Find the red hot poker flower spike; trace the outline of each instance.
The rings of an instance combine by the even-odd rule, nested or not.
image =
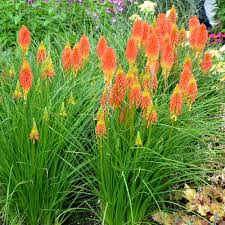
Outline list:
[[[201,65],[201,71],[205,74],[209,72],[209,71],[212,67],[212,55],[208,52],[204,55]]]
[[[108,48],[105,52],[103,58],[102,57],[101,64],[102,68],[105,78],[106,83],[109,85],[110,85],[112,81],[113,75],[115,73],[117,65],[117,59],[115,51],[113,48]]]
[[[188,99],[189,111],[191,111],[192,105],[195,101],[197,97],[198,93],[198,89],[196,80],[193,76],[189,81],[187,86],[186,95]]]
[[[20,83],[24,93],[24,97],[25,101],[27,99],[27,95],[32,85],[32,77],[33,77],[30,65],[28,61],[29,60],[24,59],[22,65],[22,67],[20,71]]]
[[[31,37],[30,32],[26,26],[24,24],[19,31],[18,41],[19,45],[23,51],[25,54],[29,48],[31,40]]]
[[[188,67],[184,67],[182,72],[181,73],[179,82],[179,86],[183,92],[184,93],[185,93],[188,83],[192,76],[192,74],[189,68]]]
[[[136,42],[140,44],[143,36],[143,21],[138,19],[138,20],[135,21],[132,28],[132,35]]]
[[[138,54],[138,48],[134,39],[135,38],[130,37],[127,43],[126,52],[126,57],[130,65],[133,65],[135,62],[137,58]]]
[[[38,48],[37,55],[37,60],[38,64],[42,63],[46,60],[47,56],[47,54],[45,46],[43,42],[44,41],[42,41],[39,46]]]
[[[71,54],[71,58],[72,66],[76,74],[79,71],[82,65],[82,56],[80,52],[79,44],[77,42],[74,47]]]
[[[85,60],[89,57],[90,51],[90,43],[88,37],[85,35],[83,35],[80,40],[79,46],[81,55],[83,60]]]
[[[174,119],[175,122],[177,120],[177,116],[179,116],[181,114],[182,110],[183,101],[182,97],[182,93],[180,88],[178,84],[177,84],[172,94],[170,102],[170,107],[171,119]]]
[[[62,62],[63,68],[65,72],[71,69],[72,65],[72,50],[69,42],[68,41],[62,53]]]
[[[96,50],[99,60],[101,60],[104,54],[104,53],[108,47],[108,45],[107,41],[104,36],[101,36],[99,40],[97,45]]]

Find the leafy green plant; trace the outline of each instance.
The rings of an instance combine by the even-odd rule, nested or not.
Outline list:
[[[138,44],[132,44],[128,53],[124,51],[126,44],[123,38],[117,38],[113,45],[118,52],[118,64],[123,65],[117,71],[114,79],[110,82],[110,71],[107,71],[107,63],[115,60],[113,54],[105,52],[106,58],[99,57],[105,80],[105,85],[99,110],[96,116],[98,120],[96,126],[97,144],[98,150],[97,155],[98,159],[96,169],[98,188],[94,189],[99,197],[101,223],[109,225],[140,224],[149,224],[148,219],[156,208],[160,210],[165,207],[165,200],[175,188],[187,182],[199,185],[205,182],[203,178],[211,170],[203,165],[214,160],[216,153],[208,149],[208,145],[214,138],[223,141],[225,136],[220,131],[222,120],[218,120],[218,115],[221,111],[224,97],[224,84],[220,82],[218,74],[212,76],[212,71],[205,74],[202,70],[203,49],[199,52],[194,50],[191,42],[191,49],[186,41],[175,44],[172,48],[176,53],[177,57],[173,64],[167,83],[162,59],[164,54],[163,49],[165,45],[164,38],[170,43],[169,32],[162,37],[157,36],[149,49],[155,49],[156,43],[160,41],[160,52],[155,59],[160,65],[158,72],[154,75],[154,69],[146,69],[155,58],[148,56],[145,40],[138,31],[142,30],[140,21],[133,26],[131,36]],[[174,116],[170,109],[170,101],[173,91],[180,79],[180,75],[185,66],[185,58],[189,52],[192,60],[192,75],[197,80],[198,88],[198,97],[192,108],[188,104],[187,97],[183,97],[184,105],[181,115],[174,121]],[[160,31],[160,22],[152,25],[153,33]],[[158,88],[152,90],[153,80],[156,75],[158,79]],[[147,101],[145,97],[146,91],[150,99],[148,107],[144,108]],[[135,64],[129,61],[129,54],[136,59]],[[130,64],[129,66],[124,59],[125,53]],[[128,36],[131,32],[127,29],[123,32]],[[136,96],[135,105],[132,96]],[[134,28],[139,22],[139,29]],[[146,87],[146,80],[151,83]],[[166,18],[163,24],[169,23]],[[109,35],[109,43],[113,43]],[[138,57],[135,55],[138,47]]]
[[[96,94],[98,90],[93,84],[95,75],[92,68],[91,60],[86,62],[82,69],[76,77],[73,73],[64,72],[61,65],[61,54],[56,53],[60,50],[55,49],[46,43],[54,65],[53,78],[43,79],[42,74],[46,64],[38,64],[36,58],[37,47],[31,49],[26,57],[30,63],[33,75],[33,83],[26,100],[23,100],[21,86],[17,86],[24,60],[21,55],[21,51],[16,47],[15,52],[10,49],[2,54],[1,67],[7,68],[1,72],[0,81],[1,104],[0,111],[0,162],[0,181],[1,185],[0,202],[2,220],[7,224],[27,224],[31,225],[44,224],[48,225],[57,224],[62,224],[71,212],[76,212],[84,208],[84,199],[90,197],[90,192],[86,182],[85,174],[89,172],[89,164],[93,160],[91,156],[92,140],[88,138],[91,132],[91,127],[94,127],[93,116],[95,111],[93,107],[96,103]],[[8,72],[12,64],[14,69]]]
[[[32,4],[27,4],[24,0],[14,1],[8,0],[1,4],[2,13],[0,21],[0,37],[1,47],[5,49],[6,46],[14,46],[16,42],[16,34],[20,27],[24,24],[31,30],[31,32],[36,34],[36,40],[39,41],[46,39],[50,39],[52,43],[59,39],[63,41],[64,39],[72,40],[80,34],[86,32],[88,32],[100,26],[109,16],[106,12],[107,3],[103,5],[95,0],[88,1],[88,4],[85,0],[82,4],[75,3],[70,5],[67,0],[61,1],[52,0],[47,3],[43,1],[36,1]]]
[[[224,6],[225,2],[224,0],[217,0],[217,17],[220,23],[221,23],[222,28],[223,29],[218,31],[220,32],[225,32],[225,10],[223,6]]]

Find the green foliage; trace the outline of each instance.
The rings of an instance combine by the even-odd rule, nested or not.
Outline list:
[[[217,0],[217,17],[220,23],[221,23],[222,28],[223,29],[218,31],[220,32],[225,32],[225,10],[224,6],[225,2],[224,0]]]
[[[61,62],[61,56],[52,48],[51,54],[55,65],[55,77],[50,80],[41,80],[41,65],[37,65],[36,58],[36,52],[37,48],[33,48],[29,53],[28,57],[33,71],[33,84],[31,90],[28,94],[27,104],[21,99],[12,98],[18,80],[21,66],[21,55],[17,48],[15,54],[10,50],[2,55],[4,60],[1,62],[1,66],[7,68],[1,73],[0,80],[0,93],[1,98],[0,115],[0,180],[1,186],[0,203],[1,213],[3,220],[6,224],[27,224],[31,225],[44,224],[48,225],[57,224],[61,224],[67,217],[70,212],[78,210],[84,207],[82,200],[85,196],[90,199],[90,192],[85,182],[85,174],[89,172],[88,166],[93,159],[91,155],[91,151],[93,139],[87,138],[91,133],[91,128],[95,126],[93,119],[95,110],[96,100],[96,93],[98,93],[98,87],[93,86],[96,76],[91,61],[84,66],[82,70],[75,79],[74,74],[63,73]],[[32,128],[33,119],[35,119],[40,137],[35,144],[28,138]],[[10,77],[8,71],[9,65],[13,65],[15,70],[14,76]],[[74,99],[71,102],[71,94]],[[61,108],[64,103],[65,109]]]
[[[1,3],[0,34],[0,39],[1,47],[14,46],[16,42],[17,32],[24,23],[34,35],[35,32],[35,38],[39,41],[44,40],[48,36],[53,43],[55,39],[60,40],[71,39],[84,32],[88,32],[98,27],[100,23],[104,22],[108,16],[105,11],[107,4],[102,5],[96,0],[85,1],[81,4],[71,4],[66,0],[60,1],[52,0],[47,3],[43,1],[37,1],[32,4],[27,4],[24,0],[14,1],[7,0]]]

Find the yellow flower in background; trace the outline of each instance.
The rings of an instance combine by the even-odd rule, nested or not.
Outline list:
[[[143,144],[141,137],[140,132],[138,131],[136,139],[136,145],[138,146],[142,146]]]
[[[155,13],[155,9],[157,5],[156,3],[149,1],[143,1],[145,2],[137,7],[140,8],[140,11],[146,13],[150,13],[154,14]]]
[[[34,142],[32,143],[35,144],[39,139],[39,132],[38,132],[36,123],[34,119],[33,120],[33,126],[29,136],[30,140]]]
[[[13,94],[13,97],[18,100],[22,97],[22,94],[20,84],[18,80],[16,86],[16,87]]]
[[[129,18],[131,21],[142,20],[142,19],[138,14],[134,14],[130,17]]]
[[[67,117],[68,114],[67,113],[65,108],[65,104],[63,101],[61,106],[59,115],[63,117]]]
[[[68,99],[68,104],[73,105],[75,105],[75,99],[71,90],[70,95]]]
[[[15,66],[11,66],[9,70],[9,74],[8,72],[9,76],[9,77],[13,78],[14,77],[16,73],[14,67]]]

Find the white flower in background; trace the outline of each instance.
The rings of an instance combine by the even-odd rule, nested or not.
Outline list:
[[[225,45],[223,45],[219,50],[219,52],[223,53],[224,51],[225,53]]]
[[[208,51],[212,56],[217,58],[218,60],[221,56],[221,55],[219,51],[215,49],[212,49]]]
[[[131,21],[142,20],[142,19],[138,14],[134,14],[130,17],[129,18]]]
[[[225,62],[221,62],[214,64],[212,68],[213,74],[220,73],[221,74],[225,74]]]
[[[156,6],[157,6],[157,4],[153,2],[149,1],[143,1],[145,2],[137,7],[140,8],[140,11],[146,13],[150,13],[154,14]]]

